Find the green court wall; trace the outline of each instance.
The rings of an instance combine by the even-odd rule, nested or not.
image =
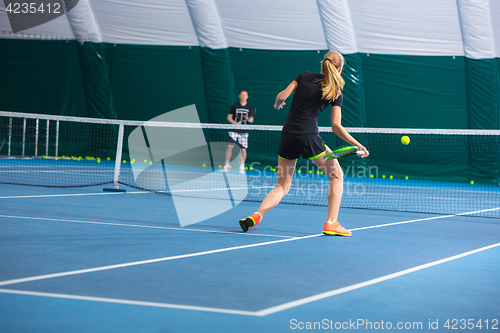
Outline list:
[[[320,62],[327,50],[296,51],[243,49],[233,48],[216,50],[198,47],[80,43],[73,40],[58,40],[54,41],[2,39],[0,43],[0,110],[73,116],[146,121],[166,112],[188,105],[196,104],[201,122],[225,123],[230,106],[237,101],[237,93],[243,89],[249,92],[249,103],[256,106],[255,125],[282,125],[286,119],[291,101],[281,111],[273,110],[275,96],[304,71],[320,71]],[[471,59],[461,56],[425,56],[391,55],[355,53],[345,55],[346,65],[342,74],[345,80],[343,111],[343,126],[354,127],[481,129],[500,129],[500,59]],[[462,182],[471,179],[491,184],[500,181],[500,153],[496,149],[491,156],[478,156],[471,154],[468,159],[461,159],[451,169],[442,167],[443,175],[452,174]],[[275,164],[277,151],[268,156],[259,149],[270,143],[254,139],[249,140],[255,149],[249,151],[249,161],[261,161],[267,164]],[[398,175],[397,161],[386,160],[376,162],[384,169]],[[319,126],[330,126],[329,111],[324,111],[319,118]],[[416,166],[414,174],[418,176],[418,169],[426,164]],[[458,169],[462,175],[456,177]]]

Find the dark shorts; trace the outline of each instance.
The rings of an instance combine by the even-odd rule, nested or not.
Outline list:
[[[303,158],[314,159],[318,157],[326,151],[326,145],[318,134],[310,135],[296,135],[282,132],[281,137],[279,149],[279,157],[288,160],[296,159],[302,156]]]

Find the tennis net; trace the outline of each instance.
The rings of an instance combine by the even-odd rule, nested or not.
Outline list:
[[[260,201],[276,185],[280,126],[240,126],[216,124],[147,122],[95,119],[8,112],[0,112],[0,183],[52,187],[108,186],[117,188],[122,185],[167,195],[232,200]],[[339,160],[344,172],[344,192],[341,207],[443,214],[456,214],[500,218],[500,130],[445,130],[346,128],[350,133],[371,151],[367,159],[349,156]],[[327,206],[328,178],[308,160],[298,159],[292,187],[281,203]],[[244,174],[239,174],[241,152],[236,145],[230,152],[230,170],[226,173],[219,172],[226,160],[229,131],[248,131],[248,148]],[[346,144],[327,128],[320,127],[320,136],[332,148]],[[403,145],[400,138],[407,134],[411,140],[410,145]],[[247,134],[237,133],[243,138]]]

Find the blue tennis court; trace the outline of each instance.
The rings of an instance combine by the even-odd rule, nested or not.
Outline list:
[[[278,332],[311,327],[317,329],[349,329],[367,330],[379,328],[426,330],[437,322],[441,331],[464,319],[475,325],[498,327],[500,260],[500,225],[497,219],[465,216],[425,214],[342,208],[341,221],[354,235],[349,238],[323,236],[320,232],[327,207],[282,204],[269,212],[261,224],[250,233],[242,233],[237,223],[240,217],[257,208],[257,203],[243,202],[232,210],[203,222],[183,228],[179,227],[171,197],[153,194],[128,188],[126,193],[102,193],[102,187],[71,189],[55,189],[1,184],[0,208],[2,266],[0,270],[1,321],[5,332],[63,332],[67,331],[174,332]]]

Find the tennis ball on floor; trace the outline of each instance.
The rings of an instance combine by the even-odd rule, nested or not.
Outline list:
[[[470,183],[473,184],[474,184],[474,181],[472,179]]]
[[[206,166],[205,162],[204,164],[202,164],[203,167],[207,167]],[[145,162],[146,162],[146,161],[145,160]]]
[[[408,180],[410,178],[407,176],[405,176],[405,179]]]
[[[58,159],[58,157],[55,157],[56,162]]]
[[[147,163],[147,160],[144,160],[144,163]]]
[[[391,174],[390,179],[393,179],[393,176]]]
[[[110,157],[108,157],[107,160],[110,161]]]
[[[312,174],[312,170],[311,171],[310,169],[309,174]]]
[[[126,160],[123,160],[123,163],[126,164]]]
[[[410,138],[407,136],[403,136],[401,139],[401,143],[404,145],[408,145],[410,142]]]
[[[372,174],[370,174],[370,178],[374,178],[374,175]]]
[[[151,161],[148,163],[151,165],[154,163]]]
[[[385,174],[384,176],[383,174],[382,178],[386,178]]]
[[[248,168],[249,167],[245,166],[245,170],[248,170]]]
[[[248,168],[251,170],[253,170],[253,167]]]

